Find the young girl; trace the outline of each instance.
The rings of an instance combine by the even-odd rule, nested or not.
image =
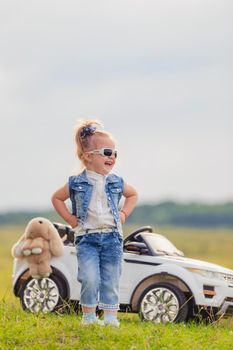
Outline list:
[[[102,126],[97,120],[86,120],[80,124],[76,131],[75,139],[77,148],[77,154],[85,169],[79,175],[69,177],[68,183],[54,193],[52,197],[52,202],[56,210],[63,219],[75,229],[75,240],[78,262],[78,280],[81,284],[81,293],[80,302],[82,306],[83,315],[82,324],[103,323],[96,316],[96,306],[104,310],[104,323],[119,327],[119,322],[117,318],[117,313],[119,306],[119,281],[121,273],[121,267],[123,252],[122,225],[134,209],[137,199],[137,192],[133,187],[124,182],[122,178],[110,173],[115,165],[117,154],[115,147],[115,142],[111,134],[103,130]],[[68,209],[65,202],[69,197],[72,204],[72,214]],[[122,208],[119,212],[118,204],[123,194],[125,200]]]

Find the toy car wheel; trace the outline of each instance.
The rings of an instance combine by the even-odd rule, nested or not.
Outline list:
[[[58,310],[62,306],[64,302],[64,298],[67,296],[66,289],[63,282],[60,278],[53,274],[49,275],[51,277],[38,279],[30,278],[25,282],[21,289],[20,294],[20,299],[23,309],[34,313],[39,312],[52,312]]]
[[[148,287],[145,291],[141,297],[140,302],[140,310],[139,315],[142,320],[151,321],[155,323],[181,322],[186,320],[188,312],[188,305],[184,294],[181,290],[176,287],[172,285],[167,283],[161,284],[155,284]]]

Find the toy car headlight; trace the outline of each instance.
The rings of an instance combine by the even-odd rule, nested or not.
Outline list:
[[[224,280],[224,275],[221,273],[213,271],[206,270],[202,269],[194,268],[187,268],[187,270],[193,273],[199,274],[206,278],[211,279],[217,279]]]

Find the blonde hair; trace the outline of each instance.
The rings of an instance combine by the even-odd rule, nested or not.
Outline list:
[[[85,165],[84,152],[89,151],[92,145],[93,138],[95,135],[106,136],[107,136],[114,141],[112,134],[108,132],[103,129],[103,125],[99,120],[95,119],[89,119],[85,120],[81,120],[78,125],[75,129],[76,154],[82,163]]]

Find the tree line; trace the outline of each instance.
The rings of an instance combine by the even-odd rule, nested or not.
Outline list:
[[[138,206],[128,219],[128,223],[143,224],[180,226],[207,227],[233,227],[233,202],[231,202],[220,204],[188,203],[180,203],[169,201],[156,204],[146,204]]]
[[[137,206],[132,214],[127,218],[127,224],[138,225],[164,225],[179,226],[202,227],[233,227],[233,202],[219,204],[189,203],[181,203],[170,201],[167,201],[155,204],[142,204]],[[57,215],[55,211],[47,210],[49,211],[17,211],[4,213],[0,213],[0,225],[17,224],[25,225],[32,218],[39,216],[45,217],[52,221],[59,222],[63,222],[61,218]]]

